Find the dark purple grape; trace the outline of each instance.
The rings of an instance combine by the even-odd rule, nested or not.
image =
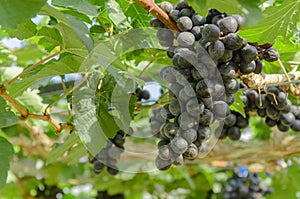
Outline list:
[[[176,99],[172,101],[169,105],[169,111],[172,115],[177,116],[181,113],[181,108],[178,100]]]
[[[235,78],[236,73],[234,69],[230,63],[225,63],[227,64],[222,64],[218,66],[218,69],[223,79],[231,79]]]
[[[195,37],[193,33],[189,32],[183,32],[179,33],[177,37],[177,41],[180,46],[187,47],[193,46],[193,45],[195,41]]]
[[[165,1],[158,4],[158,5],[161,9],[167,13],[170,13],[171,10],[173,10],[173,5],[169,2]]]
[[[164,28],[165,26],[160,20],[155,17],[153,17],[150,21],[150,23],[151,27],[158,28]]]
[[[290,126],[294,123],[295,119],[295,117],[293,113],[289,112],[290,113],[282,114],[281,114],[279,119],[281,124],[286,126]]]
[[[188,144],[189,144],[197,140],[197,131],[195,129],[191,128],[192,129],[185,130],[181,130],[180,132],[180,136],[186,140]]]
[[[93,163],[94,167],[94,173],[96,174],[100,174],[103,170],[105,166],[102,162],[98,161],[96,161]]]
[[[193,98],[187,102],[186,105],[186,109],[189,114],[196,117],[200,117],[198,116],[203,113],[204,109],[205,108],[203,103],[202,102],[198,103],[198,100],[195,98]]]
[[[201,27],[199,26],[194,26],[191,31],[191,32],[194,36],[196,41],[198,41],[201,37]]]
[[[233,57],[233,53],[232,50],[225,49],[223,56],[218,60],[220,63],[225,63],[229,62],[232,58]]]
[[[255,60],[255,70],[253,72],[256,74],[260,74],[262,72],[263,64],[260,60]]]
[[[207,126],[199,126],[197,131],[198,135],[198,136],[202,141],[206,141],[207,140],[211,137],[212,133],[211,127]]]
[[[208,52],[210,56],[213,60],[217,60],[221,58],[224,54],[225,50],[224,44],[220,41],[218,40],[214,42],[208,46]]]
[[[180,10],[185,8],[189,8],[190,7],[186,1],[185,0],[181,0],[175,5],[175,9]]]
[[[194,68],[191,70],[191,75],[195,81],[198,81],[208,77],[209,73],[208,69],[203,65],[199,65],[201,64],[198,65]]]
[[[255,61],[251,61],[250,63],[245,62],[241,62],[240,66],[239,68],[241,73],[244,74],[249,74],[253,72],[254,72],[255,68],[256,68]]]
[[[218,40],[220,36],[220,31],[219,27],[213,24],[206,24],[208,25],[204,25],[204,26],[201,33],[202,33],[202,37],[205,41],[210,42],[214,42]]]
[[[182,154],[186,151],[188,147],[188,143],[183,137],[179,136],[176,137],[172,140],[170,144],[171,148],[174,152],[178,154]]]
[[[157,156],[155,161],[156,167],[160,170],[166,170],[170,168],[172,163],[171,160],[163,160],[158,156]]]
[[[179,127],[183,129],[184,130],[186,130],[194,127],[197,123],[195,119],[186,112],[184,112],[180,114],[179,119]]]
[[[204,126],[209,125],[212,123],[213,123],[214,119],[214,115],[213,114],[210,110],[206,109],[205,108],[203,112],[200,116],[199,123],[200,124]]]
[[[193,13],[192,20],[194,26],[201,26],[205,24],[206,20],[207,19],[203,17],[198,14],[195,13],[194,15]]]
[[[243,24],[245,20],[246,19],[242,16],[237,14],[234,14],[230,16],[234,18],[235,18],[238,24],[238,29],[240,29]]]
[[[280,56],[278,51],[277,50],[273,48],[270,48],[263,51],[263,59],[269,62],[273,62],[278,60]]]
[[[293,130],[297,132],[300,132],[300,120],[298,119],[296,119],[291,127],[292,129]]]
[[[183,165],[184,164],[184,160],[183,155],[180,154],[180,155],[176,157],[176,158],[173,162],[174,165]]]
[[[193,26],[193,22],[192,21],[189,17],[185,16],[181,16],[183,17],[178,18],[177,22],[177,26],[180,31],[187,31],[191,30]]]
[[[114,175],[113,176],[118,174],[119,172],[120,171],[116,168],[111,167],[107,167],[107,171],[110,175]]]
[[[227,132],[227,136],[232,140],[239,140],[241,136],[241,132],[239,127],[235,126],[228,128]]]
[[[287,132],[289,130],[290,126],[287,126],[283,124],[279,121],[277,124],[277,128],[282,132]]]
[[[212,20],[215,16],[223,14],[216,9],[209,9],[208,13],[206,17],[206,23],[212,23]]]
[[[194,13],[194,10],[191,8],[182,8],[184,9],[180,10],[179,16],[181,17],[182,16],[186,16],[191,18]]]
[[[242,115],[238,114],[237,116],[237,120],[235,124],[237,127],[242,128],[246,128],[249,124],[248,118],[244,118]]]
[[[224,123],[226,126],[226,127],[230,127],[234,126],[237,120],[237,118],[235,114],[233,113],[230,114],[225,118]]]
[[[267,126],[272,127],[276,126],[277,125],[277,121],[272,119],[268,117],[266,117],[265,122]]]
[[[226,118],[230,113],[230,109],[228,105],[229,104],[227,104],[223,101],[216,101],[213,105],[212,112],[214,116],[215,119],[221,120]]]
[[[226,97],[226,101],[225,99],[226,102],[229,106],[233,104],[235,102],[235,98],[234,94],[228,94],[227,92]]]
[[[176,123],[167,122],[164,126],[162,130],[163,134],[168,138],[171,139],[174,137],[175,137],[178,132],[179,127],[178,126]]]
[[[242,59],[245,63],[249,63],[256,59],[257,55],[258,55],[258,51],[257,50],[254,46],[250,45],[246,46],[241,49],[241,53]]]
[[[230,94],[236,93],[239,89],[239,84],[237,80],[235,79],[230,79],[232,80],[228,80],[224,82],[225,87],[226,91],[226,93],[232,93]]]
[[[267,107],[266,108],[266,113],[268,117],[274,120],[280,119],[279,118],[280,114],[280,110],[279,112],[274,106],[269,106]]]
[[[163,160],[170,160],[171,155],[172,151],[171,153],[169,146],[167,145],[163,145],[165,146],[160,147],[158,152],[158,156]]]
[[[258,116],[262,117],[266,117],[267,116],[266,109],[257,109],[257,112]]]
[[[201,80],[197,83],[196,88],[197,97],[198,96],[204,98],[210,97],[211,90],[208,87],[205,81],[206,80]]]
[[[173,45],[174,35],[172,31],[168,29],[164,28],[159,28],[156,33],[156,35],[158,39],[160,44],[163,46],[169,47]]]
[[[170,66],[168,66],[164,67],[162,70],[161,68],[160,75],[160,76],[164,82],[170,82],[168,83],[175,82],[175,78],[173,74],[174,74],[174,68]]]
[[[179,12],[181,11],[177,10],[171,10],[169,13],[170,18],[174,20],[175,21],[177,21],[179,17]]]
[[[184,153],[183,156],[185,159],[192,160],[196,159],[198,155],[198,147],[194,144],[190,144],[187,149]]]
[[[233,17],[226,17],[222,19],[221,18],[218,22],[218,25],[220,29],[220,30],[223,34],[224,35],[229,34],[227,33],[232,33],[236,32],[238,28],[238,24],[237,20]]]

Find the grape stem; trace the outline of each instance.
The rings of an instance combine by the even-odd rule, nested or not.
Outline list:
[[[300,82],[300,71],[296,71],[294,72],[290,72],[286,74],[264,74],[266,75],[252,73],[247,75],[241,75],[240,77],[243,82],[250,88],[248,89],[261,89],[265,86],[270,86],[279,85],[282,87],[284,87],[283,83],[289,84],[298,83]],[[287,90],[288,93],[293,95],[296,97],[300,97],[295,88],[293,90],[289,85],[289,88],[283,90]]]
[[[6,100],[14,107],[18,110],[21,115],[21,119],[25,120],[29,118],[41,120],[46,121],[52,125],[55,128],[56,132],[56,133],[60,133],[62,130],[66,129],[72,131],[74,127],[73,126],[72,124],[60,124],[55,121],[51,118],[49,113],[45,111],[44,114],[45,115],[30,114],[27,109],[25,109],[19,104],[8,94],[4,85],[1,85],[0,88],[0,96],[1,96]]]
[[[153,0],[133,0],[143,8],[149,12],[154,16],[157,18],[169,28],[169,29],[174,31],[175,32],[179,32],[179,30],[176,25],[174,21],[169,17],[167,13],[166,13],[157,6]]]

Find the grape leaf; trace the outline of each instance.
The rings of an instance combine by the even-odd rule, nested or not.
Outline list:
[[[37,81],[47,77],[51,77],[53,76],[74,73],[78,72],[78,70],[80,66],[83,59],[80,57],[69,54],[64,55],[66,56],[62,56],[57,60],[52,60],[42,65],[42,69],[34,75],[23,79],[22,81],[13,83],[8,89],[12,97],[16,97],[20,95]]]
[[[11,29],[17,28],[17,25],[25,22],[32,17],[34,17],[36,14],[40,9],[46,2],[46,0],[13,0],[15,1],[0,0],[0,25],[3,27],[13,28]]]
[[[13,153],[13,148],[11,144],[3,137],[0,136],[0,160],[1,158],[0,165],[0,190],[6,182],[7,178],[7,173],[9,169],[9,155],[10,157]]]
[[[97,16],[98,14],[98,10],[97,6],[90,4],[88,0],[53,0],[53,5],[59,6],[61,7],[72,8],[83,14],[91,16]]]
[[[57,46],[59,46],[62,41],[62,40],[61,36],[59,32],[56,28],[50,27],[43,27],[38,31],[37,36],[42,36],[38,43],[44,47],[47,51],[51,51],[52,50]]]
[[[235,97],[235,101],[230,107],[230,109],[240,113],[245,119],[246,115],[244,109],[244,104],[241,98],[242,93],[243,94],[240,90],[238,93],[237,91],[234,95]]]
[[[240,35],[246,38],[250,41],[256,41],[262,43],[273,42],[279,35],[286,39],[292,36],[296,27],[297,22],[299,22],[300,18],[300,0],[286,0],[279,6],[274,6],[268,7],[265,11],[265,17],[260,21],[253,26],[246,29],[240,30]]]
[[[119,5],[115,0],[109,0],[106,2],[106,6],[108,14],[109,17],[116,26],[121,29],[126,29],[131,27],[127,20],[127,19]]]
[[[0,121],[0,128],[1,128],[13,125],[19,121],[19,119],[15,114],[15,113],[8,109],[7,108],[7,104],[5,100],[1,97],[0,98],[0,116],[1,120]]]
[[[53,147],[52,149],[48,156],[47,161],[48,164],[58,161],[70,148],[79,141],[79,137],[74,133],[71,133],[66,139],[63,144],[60,145],[56,144],[54,149]]]
[[[15,37],[19,39],[20,40],[32,37],[33,36],[37,33],[36,26],[31,20],[27,20],[25,23],[19,24],[18,25],[16,29],[7,29],[7,33],[8,32],[10,37]]]
[[[210,8],[213,8],[218,10],[221,12],[225,12],[228,14],[240,14],[242,13],[240,4],[239,3],[237,0],[216,0],[212,1],[210,0],[200,1],[200,2],[197,0],[188,0],[189,5],[193,7],[197,13],[201,14],[205,16],[206,16],[207,12]]]
[[[41,113],[45,110],[43,109],[47,106],[44,104],[43,105],[43,100],[39,94],[38,96],[38,90],[31,90],[29,89],[22,93],[22,95],[16,98],[16,101],[21,105],[30,111],[30,113]]]
[[[68,151],[67,160],[67,164],[70,165],[74,165],[79,163],[80,158],[81,158],[87,154],[85,146],[82,144],[80,144],[70,149],[69,153]]]

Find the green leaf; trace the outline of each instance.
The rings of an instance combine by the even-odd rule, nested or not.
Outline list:
[[[3,27],[13,28],[11,29],[17,28],[17,25],[25,22],[32,17],[34,17],[36,14],[40,9],[46,2],[46,0],[9,0],[11,1],[4,0],[0,0],[0,25]]]
[[[248,40],[253,42],[256,41],[262,43],[273,42],[279,35],[286,39],[292,36],[296,27],[297,22],[299,22],[300,18],[300,0],[286,0],[279,6],[272,6],[266,9],[264,13],[265,13],[265,17],[260,21],[253,26],[248,28],[240,31],[240,35],[244,37]]]
[[[42,69],[34,75],[23,79],[22,81],[13,83],[8,89],[12,97],[16,97],[20,95],[37,81],[47,77],[50,77],[58,75],[63,75],[73,73],[77,73],[82,61],[82,58],[80,57],[69,54],[64,55],[66,56],[60,56],[62,57],[57,60],[52,60],[43,65],[41,65]]]
[[[57,46],[59,46],[62,41],[62,40],[61,36],[59,32],[56,28],[48,27],[43,27],[38,31],[37,36],[42,36],[38,43],[44,47],[47,51],[51,51],[52,50]]]
[[[238,112],[244,117],[246,117],[246,115],[244,109],[244,104],[241,98],[241,96],[244,94],[240,91],[239,91],[234,94],[235,96],[235,101],[230,107],[231,110]]]
[[[215,1],[207,0],[202,1],[196,0],[188,0],[189,5],[190,5],[194,8],[196,12],[205,16],[206,16],[207,12],[210,8],[213,8],[218,10],[221,12],[225,12],[228,14],[240,14],[242,13],[240,4],[239,3],[237,0],[213,0]]]
[[[29,38],[33,36],[37,33],[36,26],[31,20],[27,20],[25,23],[21,24],[18,25],[16,29],[8,29],[7,32],[9,33],[10,37],[15,37],[19,39],[20,40]]]
[[[107,10],[108,14],[109,17],[116,26],[121,29],[126,29],[131,27],[127,20],[126,16],[125,15],[120,7],[120,5],[114,0],[108,0],[105,5],[106,5]]]
[[[0,190],[6,182],[7,178],[7,173],[9,169],[9,156],[10,156],[14,153],[12,145],[4,138],[2,137],[0,137],[0,160],[1,158],[0,165]]]
[[[67,160],[67,164],[70,165],[75,165],[79,163],[80,158],[81,158],[87,154],[87,152],[85,146],[82,144],[80,144],[70,149],[69,153],[68,151]]]
[[[57,6],[69,8],[72,8],[83,14],[91,16],[97,16],[98,14],[98,10],[97,6],[90,4],[88,0],[53,0],[53,4]]]
[[[45,110],[43,109],[47,106],[44,104],[43,103],[43,99],[38,94],[38,90],[26,90],[22,95],[16,98],[16,101],[21,105],[30,111],[30,113],[41,113]]]
[[[74,120],[76,133],[92,155],[95,156],[106,144],[107,139],[113,137],[116,133],[116,126],[113,122],[112,116],[107,113],[108,109],[101,109],[100,105],[105,105],[103,104],[98,104],[96,94],[97,89],[100,79],[98,73],[93,73],[89,75],[88,80],[84,83],[77,89],[73,93],[73,108],[75,112],[74,116]],[[97,111],[99,111],[99,115]]]
[[[7,104],[5,100],[1,96],[0,99],[0,119],[1,117],[0,124],[0,128],[1,128],[9,126],[16,124],[19,120],[19,119],[15,114],[14,112],[13,112],[7,108]]]
[[[18,65],[23,66],[27,66],[28,64],[32,64],[33,62],[37,62],[41,60],[42,57],[46,56],[46,52],[42,49],[40,49],[38,45],[36,43],[32,43],[25,46],[23,48],[17,49],[14,50],[14,54],[17,58],[17,61]]]
[[[74,133],[73,133],[69,135],[64,142],[64,143],[59,146],[60,145],[56,144],[56,147],[52,149],[48,156],[47,161],[48,164],[58,161],[70,148],[79,141],[79,137]]]

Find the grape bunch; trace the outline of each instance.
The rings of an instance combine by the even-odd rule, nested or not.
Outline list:
[[[257,173],[253,173],[249,171],[246,167],[241,166],[236,168],[235,167],[233,177],[227,180],[227,182],[223,185],[221,193],[224,199],[263,199],[265,195],[271,194],[274,192],[273,188],[265,185],[261,183],[261,179],[259,177]]]
[[[273,86],[268,88],[260,93],[255,90],[247,90],[242,97],[245,107],[245,112],[256,112],[257,115],[263,118],[265,118],[265,122],[267,126],[272,127],[277,126],[278,130],[282,132],[287,132],[290,128],[296,132],[300,132],[300,107],[292,104],[288,97],[286,93],[278,87]]]
[[[48,185],[43,182],[46,180],[42,179],[43,185],[38,187],[36,196],[35,197],[35,198],[40,199],[49,199],[58,198],[58,194],[59,195],[63,196],[64,194],[63,190],[58,187],[55,185]]]
[[[107,172],[112,175],[116,175],[119,171],[116,164],[120,158],[121,153],[124,152],[124,148],[125,138],[126,135],[124,131],[120,130],[119,130],[113,139],[108,139],[107,142],[106,147],[101,150],[98,154],[89,161],[93,164],[94,169],[93,170],[95,174],[100,174],[107,165]]]

